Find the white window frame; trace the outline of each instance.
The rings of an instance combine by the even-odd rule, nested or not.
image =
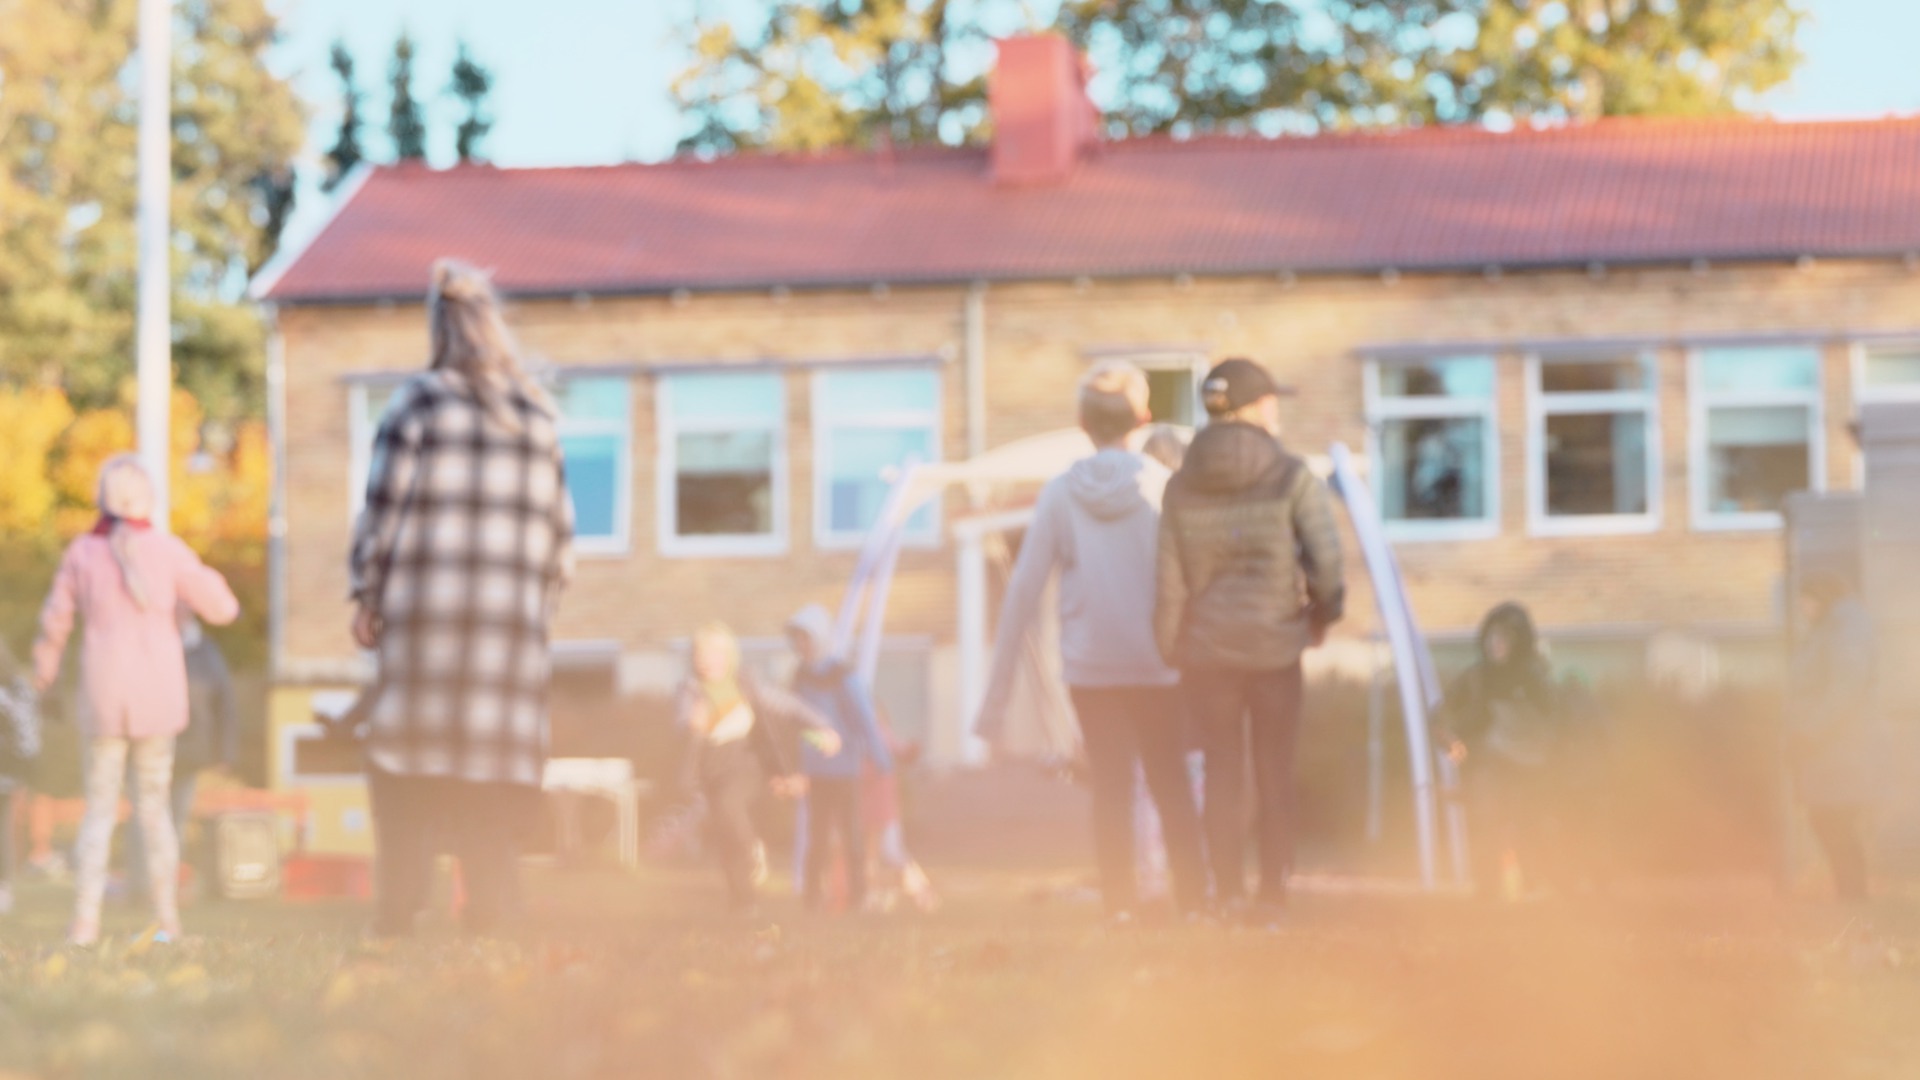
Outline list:
[[[1863,406],[1871,404],[1920,402],[1920,382],[1907,386],[1875,389],[1868,385],[1866,368],[1870,354],[1879,350],[1920,351],[1920,337],[1904,338],[1857,340],[1850,343],[1848,357],[1852,395],[1851,402],[1854,418],[1858,419]],[[1865,447],[1856,445],[1853,456],[1853,481],[1855,489],[1864,490],[1866,481],[1865,466]]]
[[[1382,519],[1385,536],[1392,541],[1452,541],[1493,539],[1501,535],[1503,482],[1498,411],[1500,360],[1492,353],[1438,353],[1422,356],[1371,357],[1363,366],[1363,395],[1367,434],[1367,452],[1373,478],[1374,498]],[[1379,481],[1384,460],[1380,436],[1383,423],[1389,420],[1475,418],[1483,420],[1486,485],[1484,518],[1455,521],[1425,520],[1397,521],[1386,518],[1385,485]],[[1385,396],[1381,390],[1381,373],[1384,368],[1466,359],[1486,361],[1492,368],[1494,377],[1492,396],[1482,399],[1444,397],[1398,398]]]
[[[362,378],[348,383],[349,490],[348,494],[349,528],[356,526],[364,507],[367,484],[370,478],[374,440],[377,435],[380,416],[369,416],[370,392],[375,389],[393,392],[402,385],[402,379]]]
[[[657,468],[656,477],[656,506],[658,526],[658,550],[662,556],[672,558],[727,557],[773,557],[788,554],[791,544],[788,437],[791,423],[788,413],[787,379],[782,371],[757,369],[735,373],[722,370],[686,369],[660,373],[656,383]],[[684,425],[676,424],[671,411],[674,379],[692,375],[723,375],[774,379],[779,389],[779,419],[769,430],[772,435],[772,531],[766,535],[746,534],[684,537],[678,534],[677,507],[677,439],[682,434],[720,433],[763,429],[748,426],[741,420],[703,420]]]
[[[1817,493],[1826,491],[1827,441],[1826,437],[1825,366],[1823,349],[1817,341],[1802,344],[1786,343],[1764,347],[1781,351],[1804,350],[1814,354],[1816,381],[1811,389],[1708,393],[1704,386],[1705,355],[1718,349],[1710,345],[1688,349],[1689,451],[1689,479],[1692,526],[1697,531],[1765,531],[1781,529],[1784,519],[1781,512],[1719,513],[1711,511],[1707,419],[1712,409],[1723,407],[1808,407],[1810,490]]]
[[[615,481],[614,510],[615,531],[611,537],[584,537],[575,532],[574,547],[577,555],[588,557],[617,557],[630,555],[632,550],[633,428],[633,385],[628,375],[583,372],[572,374],[561,372],[553,382],[604,380],[621,382],[626,392],[621,397],[621,417],[613,420],[572,420],[562,413],[556,420],[557,437],[615,435],[618,440]]]
[[[1660,393],[1657,358],[1651,351],[1642,349],[1610,356],[1603,352],[1530,352],[1526,357],[1526,395],[1528,450],[1525,460],[1529,534],[1537,536],[1617,535],[1656,532],[1661,528],[1663,503],[1662,430],[1660,419]],[[1647,511],[1637,514],[1552,515],[1547,510],[1547,418],[1568,415],[1615,415],[1634,412],[1645,416],[1647,439]],[[1599,362],[1624,359],[1630,355],[1646,375],[1646,388],[1637,391],[1547,392],[1543,386],[1542,368],[1557,363]]]
[[[894,366],[824,367],[814,372],[810,381],[811,424],[813,437],[814,541],[819,549],[840,551],[861,549],[869,533],[837,531],[831,527],[831,433],[836,430],[930,431],[931,457],[920,465],[938,464],[943,458],[945,389],[940,369],[922,365]],[[925,374],[934,379],[935,397],[931,409],[868,414],[845,424],[836,424],[827,416],[826,385],[828,377],[902,373]],[[939,549],[943,533],[940,500],[935,500],[927,506],[931,524],[925,529],[908,528],[902,535],[902,546],[922,550]]]

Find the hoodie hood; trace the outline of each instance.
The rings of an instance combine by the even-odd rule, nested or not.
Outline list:
[[[802,635],[812,642],[816,658],[815,667],[830,667],[837,663],[832,643],[834,626],[832,616],[820,604],[809,604],[796,613],[787,621],[786,628]]]
[[[1076,463],[1066,473],[1066,491],[1077,505],[1096,520],[1108,521],[1117,520],[1139,512],[1156,510],[1166,477],[1163,468],[1137,454],[1122,449],[1108,448]]]
[[[1209,425],[1196,435],[1182,466],[1182,478],[1194,491],[1212,494],[1228,494],[1252,488],[1277,469],[1286,468],[1289,459],[1278,440],[1262,428],[1238,421],[1219,421]]]

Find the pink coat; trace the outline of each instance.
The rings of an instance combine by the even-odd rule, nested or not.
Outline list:
[[[226,580],[176,537],[157,531],[142,531],[131,537],[130,556],[145,582],[151,605],[143,611],[130,595],[106,537],[90,534],[76,539],[66,550],[40,618],[41,635],[33,653],[36,672],[47,682],[56,676],[77,613],[86,623],[80,662],[85,710],[82,730],[88,735],[133,738],[178,734],[187,726],[189,710],[184,651],[175,614],[181,605],[215,626],[233,622],[240,607]]]

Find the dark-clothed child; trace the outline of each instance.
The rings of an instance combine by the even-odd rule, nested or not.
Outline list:
[[[834,841],[837,836],[845,860],[848,910],[858,910],[864,905],[866,888],[865,832],[860,812],[862,767],[869,762],[881,774],[891,773],[894,763],[869,695],[850,666],[833,655],[831,618],[824,609],[812,604],[791,618],[786,630],[798,663],[792,686],[797,696],[832,725],[840,740],[840,752],[829,757],[807,741],[802,747],[802,768],[808,782],[807,807],[808,826],[803,893],[808,906],[817,906],[822,899]]]
[[[1545,852],[1541,839],[1550,812],[1547,803],[1548,772],[1557,749],[1562,706],[1560,693],[1529,613],[1518,603],[1505,603],[1488,612],[1479,629],[1477,659],[1452,682],[1437,717],[1439,741],[1460,769],[1467,807],[1476,884],[1482,895],[1514,894],[1517,883],[1510,884],[1504,871],[1511,866],[1540,873]]]
[[[794,735],[804,728],[825,753],[838,752],[839,737],[827,720],[781,686],[761,682],[742,669],[737,641],[727,628],[714,623],[694,636],[691,671],[677,697],[677,721],[691,738],[690,777],[706,801],[709,836],[727,886],[731,904],[737,911],[752,911],[765,869],[764,851],[752,816],[762,792],[770,786],[777,795],[796,796],[805,791]]]

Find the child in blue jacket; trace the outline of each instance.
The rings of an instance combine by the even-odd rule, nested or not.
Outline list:
[[[787,622],[787,634],[797,660],[793,689],[800,699],[829,722],[839,735],[840,753],[830,756],[820,753],[810,742],[802,747],[802,768],[808,782],[807,818],[808,826],[803,892],[807,905],[816,907],[822,899],[834,838],[838,837],[846,865],[848,910],[858,910],[865,904],[866,866],[861,801],[862,766],[869,761],[881,774],[891,773],[894,764],[870,697],[850,665],[833,655],[831,616],[818,605],[808,605]]]

